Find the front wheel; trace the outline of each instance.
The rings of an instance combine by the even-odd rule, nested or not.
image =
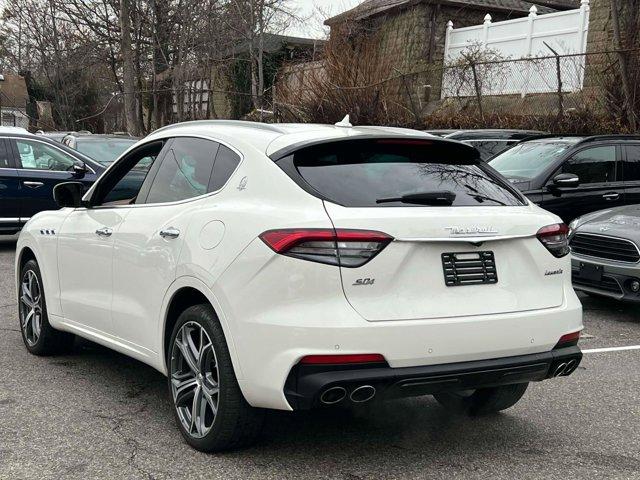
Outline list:
[[[174,407],[174,413],[183,436],[189,445],[201,451],[214,452],[243,447],[253,443],[260,433],[264,416],[263,411],[252,407],[246,402],[237,383],[223,331],[213,310],[209,305],[197,305],[188,308],[180,315],[171,335],[168,363],[168,384]]]
[[[18,301],[19,307],[19,315],[22,337],[27,350],[34,355],[48,355],[67,352],[71,348],[75,338],[73,334],[56,330],[49,323],[41,273],[36,260],[30,260],[22,267]]]
[[[434,394],[434,398],[446,409],[454,413],[474,416],[495,413],[511,407],[517,403],[523,396],[528,386],[528,383],[522,383],[481,389]]]

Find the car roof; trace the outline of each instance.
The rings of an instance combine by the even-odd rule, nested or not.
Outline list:
[[[532,136],[545,135],[545,132],[532,130],[506,129],[476,129],[474,130],[462,130],[456,131],[446,136],[446,138],[461,140],[486,139],[523,139]]]
[[[197,135],[227,142],[232,146],[253,148],[272,157],[279,152],[309,144],[328,141],[361,138],[400,137],[412,137],[446,142],[447,140],[416,130],[392,127],[362,126],[344,126],[320,124],[295,124],[291,123],[269,124],[257,122],[225,120],[200,120],[171,125],[158,129],[144,139],[150,141],[176,135],[180,136]]]

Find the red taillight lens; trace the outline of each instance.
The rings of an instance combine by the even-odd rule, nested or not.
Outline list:
[[[571,346],[577,345],[580,337],[580,331],[569,333],[564,335],[560,338],[555,347],[556,348]]]
[[[310,355],[303,357],[300,361],[301,364],[310,365],[345,364],[364,363],[382,363],[386,361],[381,354],[340,354],[338,355]]]
[[[393,238],[381,232],[374,231],[339,229],[283,229],[266,231],[259,236],[276,253],[293,257],[333,265],[338,265],[346,267],[358,267],[364,265],[379,253]]]
[[[537,237],[552,255],[559,258],[567,255],[570,251],[568,240],[568,236],[569,228],[563,223],[544,226],[537,233]]]

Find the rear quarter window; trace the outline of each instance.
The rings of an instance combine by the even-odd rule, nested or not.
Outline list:
[[[356,140],[336,142],[304,148],[282,160],[282,166],[291,177],[297,176],[311,188],[304,188],[322,198],[347,207],[434,206],[512,206],[525,204],[521,196],[494,171],[479,160],[476,153],[464,146],[452,143],[417,140],[381,140]],[[444,203],[433,202],[433,196],[447,199]],[[416,195],[423,200],[416,201]]]

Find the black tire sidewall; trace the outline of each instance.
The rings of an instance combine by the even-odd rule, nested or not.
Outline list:
[[[21,335],[25,346],[30,353],[37,355],[41,355],[49,352],[50,346],[47,344],[52,340],[50,337],[53,329],[50,325],[48,319],[48,315],[45,292],[44,291],[44,284],[37,260],[29,260],[22,268],[20,272],[20,276],[18,280],[18,302],[19,308],[18,315]],[[27,341],[22,324],[22,315],[21,313],[22,307],[20,303],[21,287],[25,273],[30,270],[34,272],[39,283],[40,290],[40,294],[42,298],[41,321],[41,333],[35,345],[31,346]]]
[[[234,423],[233,415],[236,413],[233,407],[238,401],[244,401],[244,398],[239,399],[240,393],[223,331],[216,315],[212,308],[207,305],[197,305],[188,308],[180,315],[173,329],[167,351],[167,372],[169,393],[176,422],[181,433],[188,444],[201,451],[216,451],[222,449],[224,443],[221,439],[229,428],[229,423]],[[215,418],[214,423],[209,433],[201,438],[194,438],[186,432],[176,410],[171,387],[171,357],[176,336],[183,325],[189,322],[198,323],[208,334],[212,342],[218,367],[219,385],[218,411]]]

